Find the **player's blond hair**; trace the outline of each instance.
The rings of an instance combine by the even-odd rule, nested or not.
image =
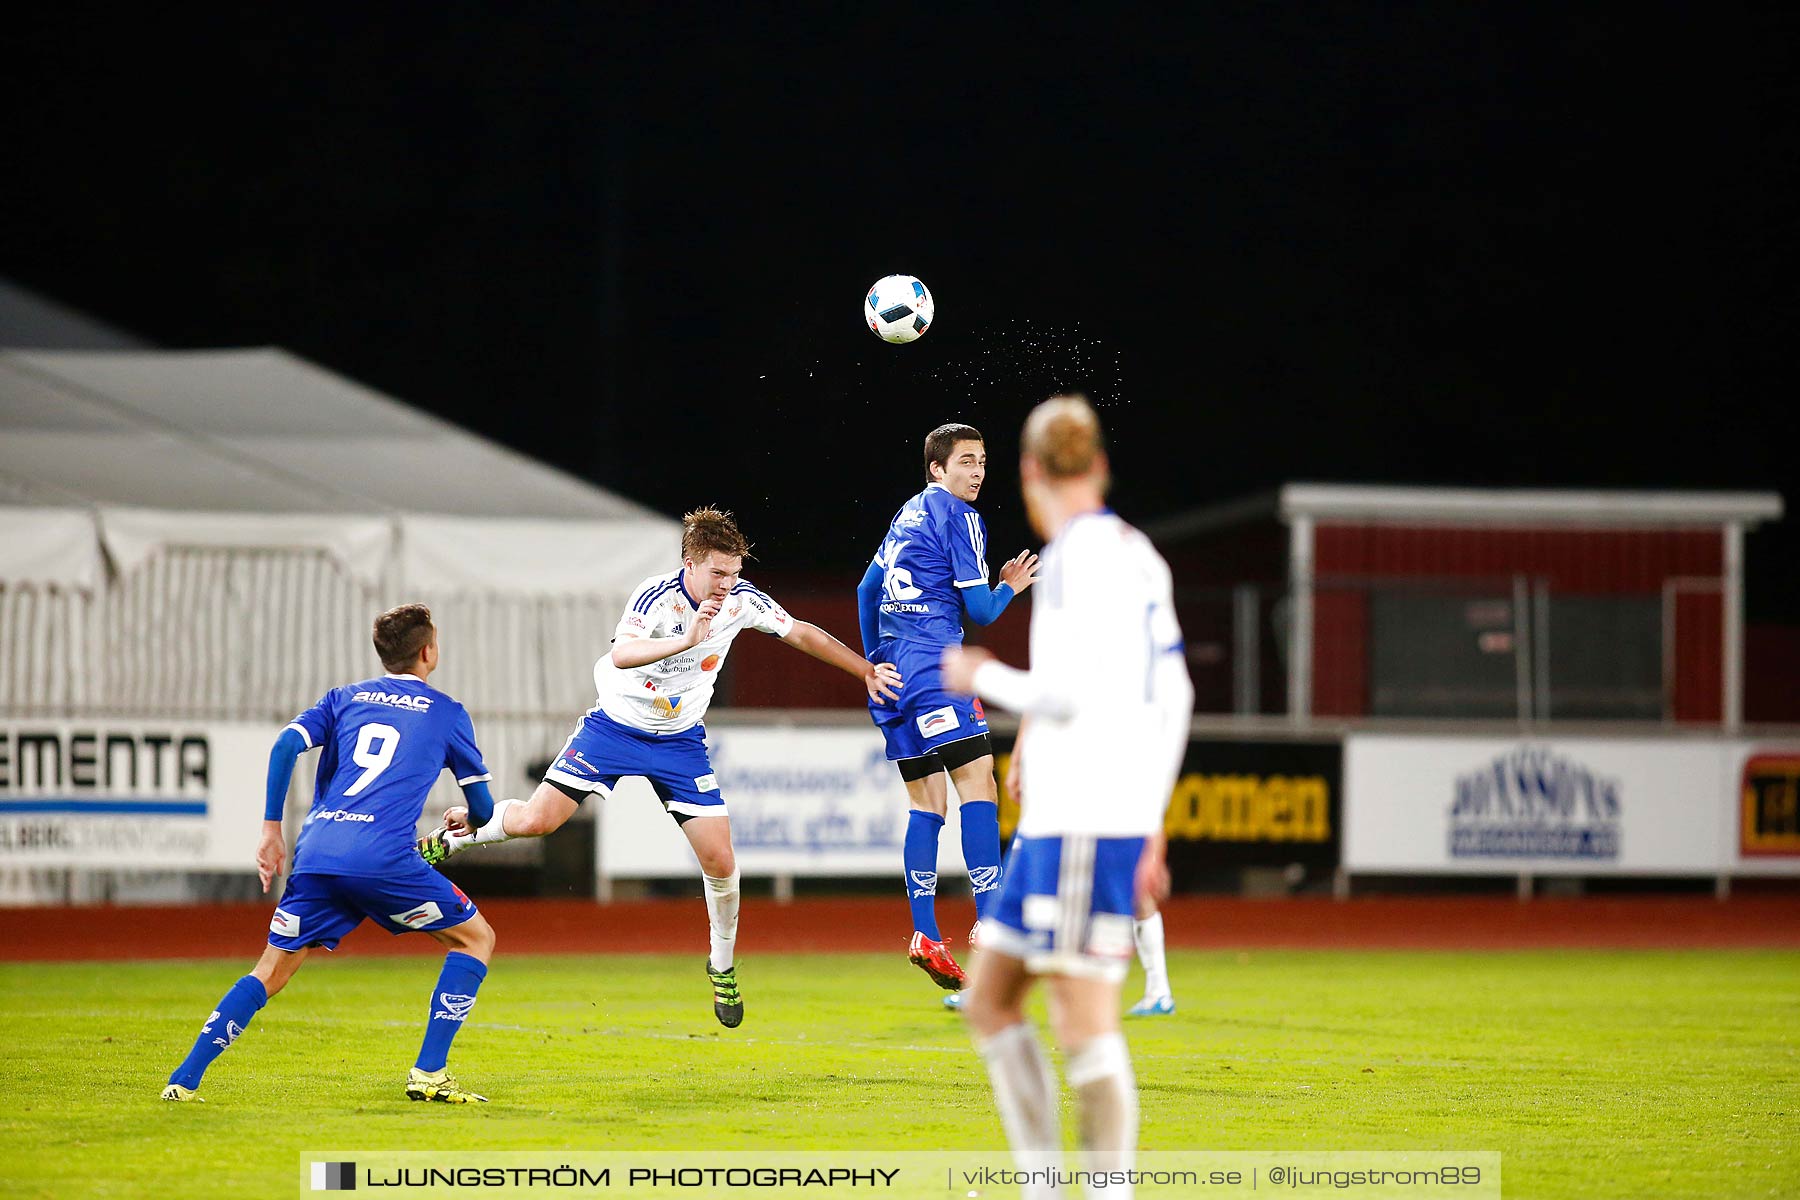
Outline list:
[[[697,561],[714,551],[731,556],[750,557],[750,546],[738,528],[732,513],[708,505],[684,514],[682,545],[684,556]]]
[[[1038,463],[1050,479],[1066,479],[1090,474],[1104,450],[1104,439],[1098,415],[1083,394],[1055,395],[1036,406],[1025,423],[1022,441],[1024,453]]]
[[[398,672],[414,663],[436,631],[431,611],[424,604],[410,603],[398,606],[380,614],[373,623],[372,638],[374,647],[383,665],[391,671]]]

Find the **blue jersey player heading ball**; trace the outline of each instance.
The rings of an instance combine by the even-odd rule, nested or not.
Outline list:
[[[330,691],[283,730],[270,755],[263,834],[255,857],[264,892],[287,861],[281,819],[295,761],[301,752],[321,751],[314,798],[298,840],[291,876],[271,920],[267,947],[260,961],[223,996],[162,1093],[164,1100],[193,1101],[206,1067],[229,1047],[318,946],[329,950],[367,918],[394,934],[422,931],[447,949],[443,970],[430,996],[424,1042],[405,1089],[409,1099],[462,1104],[486,1099],[462,1088],[445,1070],[450,1045],[473,1005],[495,945],[495,933],[464,892],[419,859],[413,839],[429,791],[443,769],[451,769],[473,813],[491,814],[490,775],[476,746],[469,714],[458,702],[426,682],[439,663],[437,632],[427,607],[410,603],[385,612],[374,621],[373,644],[388,673]]]
[[[992,749],[980,700],[944,687],[940,664],[946,648],[962,644],[964,617],[988,625],[1035,580],[1037,556],[1023,551],[1000,568],[1000,585],[992,588],[986,557],[987,527],[973,505],[986,476],[986,445],[979,431],[965,424],[944,424],[925,438],[924,465],[929,486],[899,508],[857,591],[864,652],[872,662],[893,662],[908,685],[896,704],[869,707],[908,791],[911,809],[903,854],[905,884],[914,927],[907,956],[945,990],[960,990],[965,977],[940,932],[935,913],[938,841],[947,811],[946,772],[955,785],[961,806],[962,843],[977,905],[977,927],[997,891],[1000,874],[1000,846]]]

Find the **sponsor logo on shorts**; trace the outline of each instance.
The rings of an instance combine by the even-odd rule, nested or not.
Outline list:
[[[364,690],[354,694],[352,702],[370,702],[395,708],[420,712],[428,711],[433,702],[433,697]]]
[[[271,932],[284,937],[299,937],[301,923],[298,916],[278,908],[274,912],[270,925]]]
[[[441,907],[435,902],[426,902],[404,912],[390,915],[390,920],[413,929],[420,929],[441,919],[443,915]]]
[[[556,760],[555,769],[577,774],[598,777],[599,769],[584,759],[579,751],[565,753]]]
[[[910,871],[910,876],[913,887],[910,895],[914,898],[935,896],[937,888],[938,872]]]
[[[1091,918],[1085,950],[1092,955],[1111,958],[1128,958],[1134,953],[1135,944],[1132,918],[1123,914],[1097,913]]]
[[[438,1001],[442,1007],[433,1012],[431,1020],[444,1019],[460,1023],[464,1022],[476,999],[473,995],[446,993],[438,993]]]
[[[1055,895],[1031,895],[1024,899],[1021,910],[1021,919],[1026,930],[1051,930],[1057,925],[1059,914],[1059,901]]]
[[[923,714],[916,718],[916,724],[922,736],[929,738],[959,728],[961,723],[960,719],[952,706],[945,706]]]
[[[978,696],[972,700],[973,715],[978,722],[985,723],[985,713],[982,701]]]
[[[695,787],[700,793],[719,791],[719,786],[715,773],[711,773],[694,778]]]
[[[970,874],[971,882],[974,893],[979,894],[994,890],[998,885],[1001,871],[998,866],[972,868]]]
[[[308,819],[314,821],[358,823],[374,823],[375,817],[371,814],[354,812],[346,810],[324,810],[312,814]]]

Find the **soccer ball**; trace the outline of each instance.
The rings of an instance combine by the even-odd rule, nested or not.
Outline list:
[[[914,341],[925,333],[934,317],[934,301],[929,291],[919,279],[905,275],[892,275],[877,281],[867,294],[863,315],[871,331],[889,343],[902,344]]]

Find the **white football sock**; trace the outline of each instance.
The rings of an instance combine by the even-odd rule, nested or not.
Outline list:
[[[1130,1171],[1134,1165],[1139,1117],[1135,1081],[1124,1036],[1116,1032],[1094,1037],[1067,1055],[1065,1061],[1070,1084],[1076,1093],[1079,1132],[1084,1168],[1094,1171]],[[1130,1184],[1107,1188],[1108,1196],[1131,1196]]]
[[[491,818],[487,823],[468,834],[446,834],[445,841],[453,854],[474,845],[485,845],[511,840],[512,835],[505,832],[503,822],[506,811],[511,807],[523,805],[524,801],[514,798],[509,798],[496,803]]]
[[[1146,919],[1134,923],[1135,943],[1139,960],[1145,973],[1145,998],[1172,997],[1166,964],[1163,918],[1159,910]]]
[[[740,899],[739,885],[740,873],[736,868],[727,878],[703,875],[711,938],[709,960],[711,968],[720,972],[733,966]]]
[[[978,1042],[978,1050],[985,1062],[1003,1124],[1017,1166],[1024,1171],[1056,1171],[1061,1167],[1061,1136],[1056,1079],[1031,1024],[1022,1021]],[[1026,1198],[1059,1194],[1052,1189],[1026,1185],[1019,1194]]]

